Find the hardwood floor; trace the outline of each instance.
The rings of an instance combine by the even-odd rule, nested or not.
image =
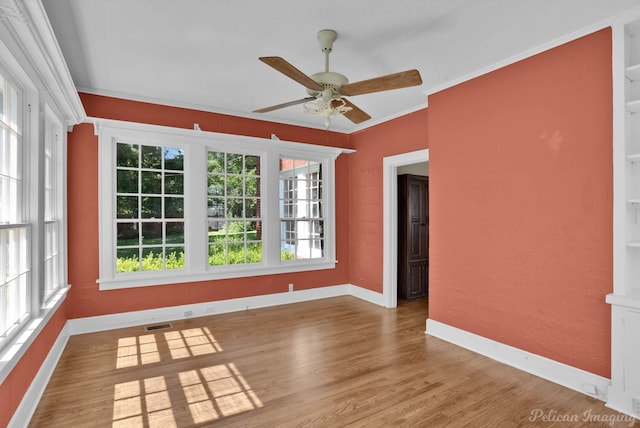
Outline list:
[[[397,309],[385,309],[351,297],[342,297],[172,322],[172,328],[146,331],[142,326],[71,337],[29,426],[34,427],[202,427],[206,426],[279,427],[309,426],[316,427],[385,427],[393,426],[448,427],[517,427],[630,426],[638,422],[605,407],[602,402],[499,363],[425,334],[426,300],[401,303]]]

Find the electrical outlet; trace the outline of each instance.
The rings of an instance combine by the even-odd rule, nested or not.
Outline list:
[[[291,283],[288,286],[288,290],[289,292],[293,292],[294,290],[294,285],[295,284]]]

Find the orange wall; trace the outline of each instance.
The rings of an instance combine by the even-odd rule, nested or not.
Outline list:
[[[430,187],[430,318],[605,377],[610,377],[610,311],[604,296],[612,291],[612,119],[611,30],[605,29],[444,91],[429,97]]]
[[[350,185],[349,204],[349,235],[351,252],[350,263],[350,283],[382,293],[383,260],[383,157],[391,156],[428,148],[427,135],[427,108],[372,127],[359,132],[352,134],[352,143],[357,152],[349,156],[349,181]]]
[[[91,125],[85,124],[76,127],[69,135],[68,152],[68,168],[69,256],[69,278],[72,288],[69,294],[70,306],[70,318],[85,317],[267,294],[288,291],[288,283],[295,283],[298,290],[348,283],[349,245],[347,237],[348,207],[348,155],[341,155],[336,162],[336,179],[337,183],[336,204],[337,236],[336,251],[339,262],[336,269],[286,274],[155,286],[107,291],[99,291],[96,281],[99,275],[98,252],[98,144]],[[269,138],[274,132],[280,139],[344,147],[349,147],[349,139],[347,135],[319,130],[272,123],[185,109],[85,94],[80,94],[88,116],[122,120],[193,129],[193,124],[198,122],[202,130]]]
[[[52,316],[49,321],[8,376],[0,386],[0,427],[6,427],[20,403],[23,397],[44,361],[65,324],[67,320],[66,311],[67,313],[66,300]]]

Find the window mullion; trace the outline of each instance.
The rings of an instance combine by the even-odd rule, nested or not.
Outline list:
[[[22,109],[24,116],[24,147],[30,151],[24,154],[24,159],[29,161],[24,170],[24,182],[28,193],[26,212],[32,226],[30,232],[29,241],[31,245],[29,271],[30,269],[30,282],[27,296],[32,316],[39,316],[44,300],[44,293],[45,273],[43,260],[45,255],[45,229],[44,218],[45,214],[44,199],[44,185],[45,181],[44,154],[45,140],[44,129],[45,119],[39,107],[39,101],[36,93],[27,92],[25,98],[25,105]]]
[[[185,237],[186,269],[191,273],[197,273],[206,272],[208,263],[207,236],[207,219],[206,215],[207,209],[207,149],[205,145],[188,145],[185,152]]]
[[[278,153],[268,152],[263,155],[263,165],[262,193],[264,196],[262,197],[263,241],[264,261],[267,266],[280,265],[280,224],[279,201],[279,167],[280,157]]]
[[[336,238],[335,203],[335,197],[334,199],[336,185],[335,176],[335,166],[334,162],[324,160],[322,164],[322,192],[321,196],[322,212],[322,216],[324,220],[324,226],[323,230],[324,238],[324,251],[326,259],[332,262],[336,260],[335,244],[327,245],[328,242],[334,243]]]

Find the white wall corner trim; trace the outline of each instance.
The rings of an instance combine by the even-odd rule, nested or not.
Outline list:
[[[69,337],[69,330],[67,324],[62,329],[40,368],[8,425],[8,428],[19,428],[26,427],[34,413],[59,360],[63,352]]]
[[[521,370],[584,394],[598,399],[606,402],[610,380],[605,378],[565,364],[471,333],[431,319],[426,320],[426,334],[433,336]]]

